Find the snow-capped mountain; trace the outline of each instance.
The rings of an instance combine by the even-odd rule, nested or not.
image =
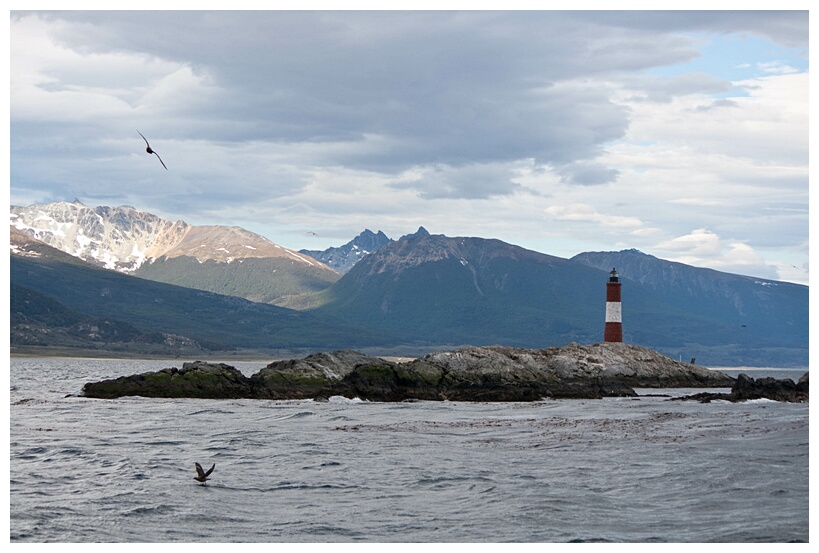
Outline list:
[[[259,235],[238,227],[214,226],[194,226],[182,221],[173,222],[128,206],[112,207],[102,206],[90,208],[75,200],[71,203],[63,202],[22,207],[12,206],[10,212],[10,225],[51,246],[89,262],[123,272],[133,272],[146,263],[163,257],[170,258],[185,256],[196,258],[200,263],[210,260],[226,263],[249,258],[285,257],[294,262],[317,267],[322,265],[312,258],[282,247]]]
[[[318,260],[276,244],[261,236],[241,228],[215,225],[195,226],[182,221],[173,222],[129,206],[90,208],[77,201],[21,207],[11,206],[10,223],[12,227],[57,249],[96,265],[148,279],[229,295],[240,296],[254,301],[275,303],[287,297],[323,289],[339,278],[338,273]]]
[[[10,222],[11,226],[55,248],[92,263],[123,272],[133,271],[148,259],[160,257],[177,245],[192,228],[182,221],[171,222],[149,213],[138,211],[131,206],[90,208],[75,200],[71,203],[63,202],[23,207],[13,205],[10,210]]]
[[[324,263],[341,273],[346,273],[359,261],[365,256],[379,249],[392,241],[381,231],[374,233],[368,228],[342,247],[332,247],[322,251],[301,249],[300,252]]]

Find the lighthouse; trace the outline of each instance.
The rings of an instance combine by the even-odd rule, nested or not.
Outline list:
[[[613,268],[610,273],[610,277],[606,289],[606,313],[604,335],[604,342],[622,342],[621,294],[621,285],[617,271]]]

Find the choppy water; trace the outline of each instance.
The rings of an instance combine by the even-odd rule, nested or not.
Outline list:
[[[173,362],[16,358],[10,360],[10,542],[565,542],[569,541],[774,542],[808,540],[808,405],[758,401],[741,404],[674,402],[662,397],[499,404],[446,402],[372,403],[335,398],[329,402],[297,401],[125,399],[97,400],[65,396],[79,391],[85,382],[177,365]],[[217,466],[207,486],[194,481],[193,461]],[[250,375],[266,363],[231,363]]]

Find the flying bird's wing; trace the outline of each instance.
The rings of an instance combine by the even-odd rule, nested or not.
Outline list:
[[[205,477],[209,476],[213,471],[215,467],[215,462],[210,469],[204,474]]]
[[[140,135],[146,143],[146,144],[149,148],[150,146],[146,138],[141,133],[137,128],[138,135],[139,133]]]
[[[157,157],[160,161],[160,162],[167,171],[167,168],[159,155],[159,154],[154,151],[153,152]]]
[[[204,478],[207,476],[201,466],[198,462],[195,462],[195,467],[199,478]]]

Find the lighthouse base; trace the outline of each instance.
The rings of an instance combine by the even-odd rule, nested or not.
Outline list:
[[[607,322],[605,325],[604,334],[604,342],[622,342],[622,323]]]

